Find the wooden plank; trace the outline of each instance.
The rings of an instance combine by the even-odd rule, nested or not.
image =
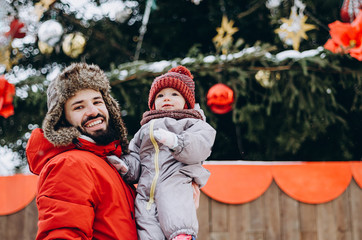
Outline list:
[[[211,203],[211,224],[210,228],[211,232],[228,232],[228,227],[229,221],[228,223],[229,218],[228,213],[228,205],[223,203],[212,200]]]
[[[263,232],[265,228],[264,209],[263,201],[262,197],[260,197],[250,202],[250,219],[249,217],[250,225],[250,231],[253,232]]]
[[[209,236],[210,228],[210,214],[211,210],[210,203],[211,199],[207,197],[204,193],[201,192],[200,196],[200,200],[199,209],[198,207],[197,213],[199,224],[199,228],[198,239],[203,240],[210,240]]]
[[[247,233],[246,238],[248,240],[266,240],[265,235],[263,231],[259,232],[261,231],[251,231]]]
[[[335,218],[336,226],[336,235],[337,239],[352,240],[351,220],[350,209],[350,202],[349,193],[350,191],[347,187],[346,191],[337,198],[332,201],[333,209],[333,217]]]
[[[328,203],[318,204],[316,205],[317,209],[317,222],[318,236],[318,240],[337,240],[337,232],[336,223],[335,219],[333,215],[333,211],[334,211],[332,202],[326,202]]]
[[[25,212],[25,208],[13,214],[6,216],[8,217],[7,226],[7,235],[5,239],[23,239],[23,230],[25,225],[24,220]]]
[[[210,234],[210,239],[213,240],[229,240],[229,233],[227,232],[213,232],[211,233]]]
[[[300,218],[300,222],[301,240],[317,240],[317,224],[316,209],[316,205],[303,203],[300,202],[299,205]]]
[[[267,191],[261,196],[263,199],[263,205],[265,220],[265,239],[272,240],[279,240],[281,239],[280,230],[280,215],[279,200],[279,196],[281,193],[281,191],[274,181],[273,181]]]
[[[21,240],[33,240],[36,238],[37,228],[38,213],[36,204],[36,200],[34,199],[25,209],[24,227],[23,232],[23,239]]]
[[[7,220],[8,220],[7,216],[0,216],[0,239],[7,239],[7,235],[6,237],[7,231]]]
[[[281,221],[281,240],[300,240],[300,231],[299,210],[299,203],[284,193],[281,193],[280,197]]]
[[[354,240],[361,240],[362,238],[362,190],[357,184],[354,179],[352,180],[349,187],[350,192],[350,200],[351,218],[352,238]]]
[[[229,218],[230,216],[229,224],[230,222],[229,229],[230,234],[229,236],[229,240],[246,240],[246,232],[250,230],[250,221],[249,223],[250,215],[250,211],[249,206],[250,206],[249,202],[244,204],[234,205],[230,205],[229,208]]]

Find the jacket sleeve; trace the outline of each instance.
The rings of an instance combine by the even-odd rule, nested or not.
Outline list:
[[[129,183],[134,184],[138,183],[141,172],[140,151],[141,138],[140,137],[140,131],[138,131],[130,142],[129,147],[130,154],[124,155],[121,156],[121,158],[127,165],[129,169],[127,173],[123,176],[123,179]]]
[[[199,120],[181,133],[177,135],[178,141],[178,145],[172,152],[173,156],[179,161],[186,164],[193,164],[200,163],[205,160],[210,156],[212,147],[215,139],[216,133],[215,129],[210,126],[206,121]]]
[[[90,169],[85,168],[75,161],[71,159],[60,158],[52,160],[46,165],[40,175],[38,187],[38,192],[37,201],[39,217],[38,228],[38,234],[37,239],[92,239],[92,228],[94,216],[94,207],[97,206],[97,199],[94,180],[91,175]]]

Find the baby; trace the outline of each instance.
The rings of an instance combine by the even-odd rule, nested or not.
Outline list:
[[[125,180],[131,183],[138,183],[135,203],[138,238],[142,240],[166,240],[196,239],[198,231],[198,223],[194,201],[192,183],[194,182],[201,187],[205,185],[210,175],[209,171],[202,167],[202,163],[210,156],[212,147],[215,139],[216,132],[206,121],[202,110],[195,106],[195,86],[192,75],[188,69],[182,66],[173,68],[167,73],[155,78],[150,89],[148,103],[150,110],[144,113],[141,122],[141,127],[129,144],[130,154],[121,156],[122,162],[115,155],[107,158],[119,171]]]

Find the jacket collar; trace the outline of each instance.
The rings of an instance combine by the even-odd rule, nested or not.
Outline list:
[[[39,128],[34,129],[28,142],[26,149],[26,153],[30,171],[38,176],[44,166],[50,159],[63,152],[75,149],[83,150],[91,152],[100,157],[104,158],[108,155],[115,155],[120,156],[122,152],[119,140],[113,142],[105,146],[101,145],[97,145],[94,141],[81,137],[72,142],[73,143],[66,146],[56,147],[45,138],[43,130]]]

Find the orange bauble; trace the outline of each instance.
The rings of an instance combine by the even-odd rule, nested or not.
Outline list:
[[[232,105],[234,101],[234,93],[232,89],[226,85],[221,83],[217,83],[219,84],[216,84],[210,88],[207,94],[207,104],[214,113],[219,114],[224,114],[232,110]]]

